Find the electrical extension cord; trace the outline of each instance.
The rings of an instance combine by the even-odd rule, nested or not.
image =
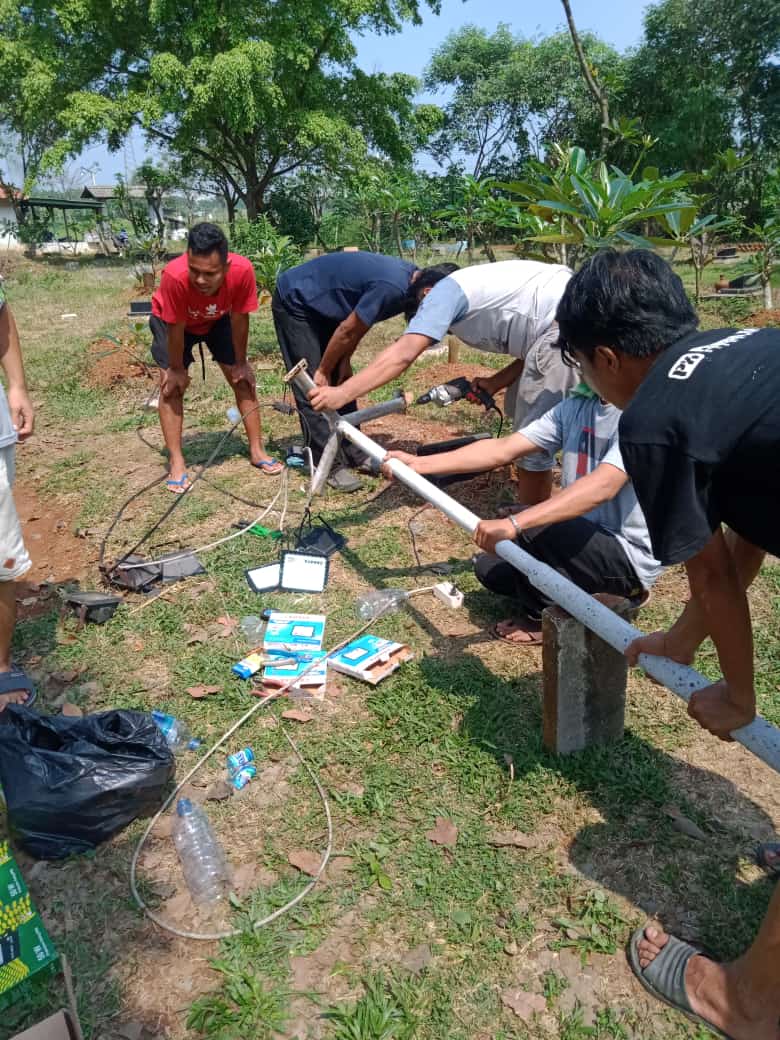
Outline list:
[[[454,609],[459,608],[463,605],[464,599],[464,594],[452,583],[447,582],[434,585],[432,590],[435,597],[449,607]]]

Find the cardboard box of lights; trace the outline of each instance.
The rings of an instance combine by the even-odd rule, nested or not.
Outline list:
[[[59,956],[39,917],[32,904],[29,892],[17,864],[11,855],[7,841],[0,841],[0,1010],[17,1000],[25,987],[20,984],[58,970]]]

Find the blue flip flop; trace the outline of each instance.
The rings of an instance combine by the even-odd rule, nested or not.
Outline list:
[[[685,969],[692,957],[702,955],[702,951],[688,943],[671,936],[657,957],[646,968],[642,968],[639,957],[639,943],[644,937],[645,925],[635,931],[631,938],[628,951],[629,964],[643,988],[655,998],[681,1013],[690,1020],[705,1027],[723,1040],[734,1040],[730,1036],[693,1011],[689,1002],[685,988]]]
[[[170,479],[166,480],[166,486],[168,490],[175,494],[182,494],[187,491],[189,487],[188,480],[188,474],[186,473],[178,480]]]
[[[258,462],[252,462],[251,465],[256,468],[263,470],[267,470],[276,465],[281,465],[280,461],[271,457],[272,458],[262,459]],[[276,474],[268,474],[271,475],[278,475]]]
[[[12,666],[11,671],[0,673],[0,695],[12,692],[18,690],[27,690],[27,697],[21,706],[28,708],[35,702],[37,695],[33,681],[30,678],[22,669],[16,666]]]

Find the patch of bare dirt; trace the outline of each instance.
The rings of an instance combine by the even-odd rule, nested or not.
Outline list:
[[[22,529],[25,544],[33,564],[31,569],[18,584],[17,599],[18,617],[23,618],[34,617],[49,611],[56,586],[71,582],[81,582],[86,575],[88,564],[92,562],[89,545],[73,533],[73,515],[60,506],[52,511],[51,504],[43,505],[35,491],[24,482],[17,482],[14,488],[14,497]]]
[[[419,445],[433,443],[439,440],[445,440],[460,436],[465,436],[468,432],[458,425],[433,423],[429,420],[417,419],[407,414],[392,414],[362,425],[362,428],[366,434],[388,450],[414,451]]]
[[[88,348],[89,361],[88,380],[92,386],[103,389],[125,384],[135,383],[140,380],[151,381],[155,380],[156,367],[142,356],[140,347],[123,343],[119,345],[110,339],[102,338],[91,343]]]
[[[780,327],[780,309],[763,309],[753,314],[747,319],[746,324],[751,327]]]

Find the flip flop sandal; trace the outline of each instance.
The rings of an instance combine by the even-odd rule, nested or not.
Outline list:
[[[26,700],[20,705],[28,709],[35,702],[37,695],[33,681],[30,678],[22,669],[16,666],[12,666],[11,670],[0,674],[0,695],[12,692],[18,690],[26,690],[28,694]]]
[[[543,632],[531,632],[519,625],[517,630],[525,632],[530,638],[524,639],[513,639],[509,635],[505,635],[498,631],[498,624],[491,627],[490,631],[494,638],[508,643],[513,646],[521,647],[541,646],[543,642]]]
[[[269,471],[273,467],[277,465],[281,467],[282,465],[277,459],[271,458],[261,459],[260,461],[251,463],[252,466],[259,469],[263,472]],[[274,473],[267,472],[267,475],[278,475],[281,469]]]
[[[647,968],[642,969],[639,958],[639,943],[644,937],[644,927],[636,930],[631,937],[628,953],[629,964],[643,988],[655,998],[683,1014],[690,1020],[705,1027],[723,1040],[733,1040],[733,1038],[693,1011],[687,996],[684,983],[686,966],[693,956],[701,955],[701,951],[688,943],[671,936],[662,951]]]
[[[166,480],[166,486],[169,491],[175,494],[183,494],[189,489],[190,485],[187,472],[178,480],[170,479]]]
[[[755,854],[757,864],[769,874],[774,877],[780,878],[780,842],[767,842],[756,845]]]

